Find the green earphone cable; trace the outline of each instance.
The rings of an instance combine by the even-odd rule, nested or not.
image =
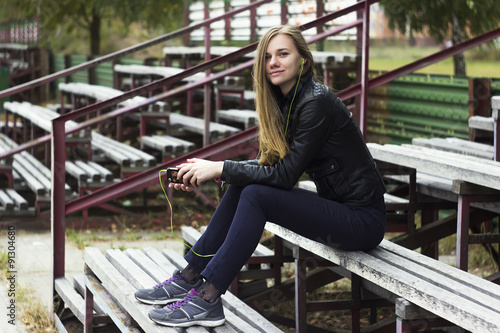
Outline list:
[[[284,137],[286,141],[286,136],[289,124],[289,121],[292,108],[295,97],[297,92],[298,86],[299,85],[303,69],[304,60],[302,57],[302,63],[301,70],[298,77],[297,83],[295,86],[294,94],[293,95],[289,108],[286,125],[284,133]],[[279,160],[281,163],[281,156]]]
[[[162,189],[167,200],[170,210],[170,220],[172,237],[187,247],[197,256],[206,258],[207,257],[211,257],[215,256],[215,254],[211,254],[207,255],[203,254],[199,254],[194,251],[191,246],[185,243],[174,235],[173,228],[173,213],[172,206],[165,189],[162,182],[161,177],[162,172],[168,171],[164,169],[159,171],[159,182]]]

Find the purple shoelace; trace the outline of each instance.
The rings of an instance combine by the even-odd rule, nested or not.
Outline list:
[[[172,304],[167,305],[166,307],[171,310],[177,309],[184,305],[184,304],[189,302],[195,299],[195,297],[199,295],[194,289],[191,289],[191,292],[187,294],[183,300]]]
[[[177,280],[184,279],[184,277],[182,275],[178,274],[179,275],[175,275],[161,283],[153,287],[155,289],[160,288],[164,285],[172,282]]]

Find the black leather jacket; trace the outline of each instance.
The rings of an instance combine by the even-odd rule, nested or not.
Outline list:
[[[310,72],[302,76],[292,107],[289,129],[287,135],[290,145],[289,153],[277,164],[270,166],[260,166],[256,160],[238,162],[234,161],[225,161],[221,179],[227,183],[244,186],[250,184],[262,184],[279,188],[290,189],[294,187],[304,171],[308,173],[311,179],[315,182],[319,196],[353,206],[367,205],[382,197],[386,190],[383,182],[358,126],[351,113],[342,102],[330,89],[314,81]],[[284,97],[281,104],[286,121],[295,86],[290,93]]]

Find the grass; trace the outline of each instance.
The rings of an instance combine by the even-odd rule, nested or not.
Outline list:
[[[408,64],[421,58],[436,53],[442,49],[436,46],[432,47],[412,47],[400,42],[396,45],[395,44],[385,45],[379,42],[375,42],[370,46],[369,55],[369,70],[390,71]],[[481,77],[500,78],[500,49],[492,46],[474,48],[464,53],[466,60],[466,75],[469,77]],[[449,58],[425,67],[415,72],[419,73],[449,75],[454,75],[453,58]],[[341,42],[331,43],[325,46],[325,50],[335,52],[355,53],[356,49],[353,45],[347,42]]]

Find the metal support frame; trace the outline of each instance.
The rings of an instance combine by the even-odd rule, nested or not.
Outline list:
[[[474,195],[458,194],[457,219],[457,229],[456,252],[456,267],[464,271],[468,271],[468,247],[470,243],[469,226],[470,228],[470,206],[472,202],[496,202],[500,201],[500,195]],[[500,235],[497,235],[496,239],[500,239]]]

